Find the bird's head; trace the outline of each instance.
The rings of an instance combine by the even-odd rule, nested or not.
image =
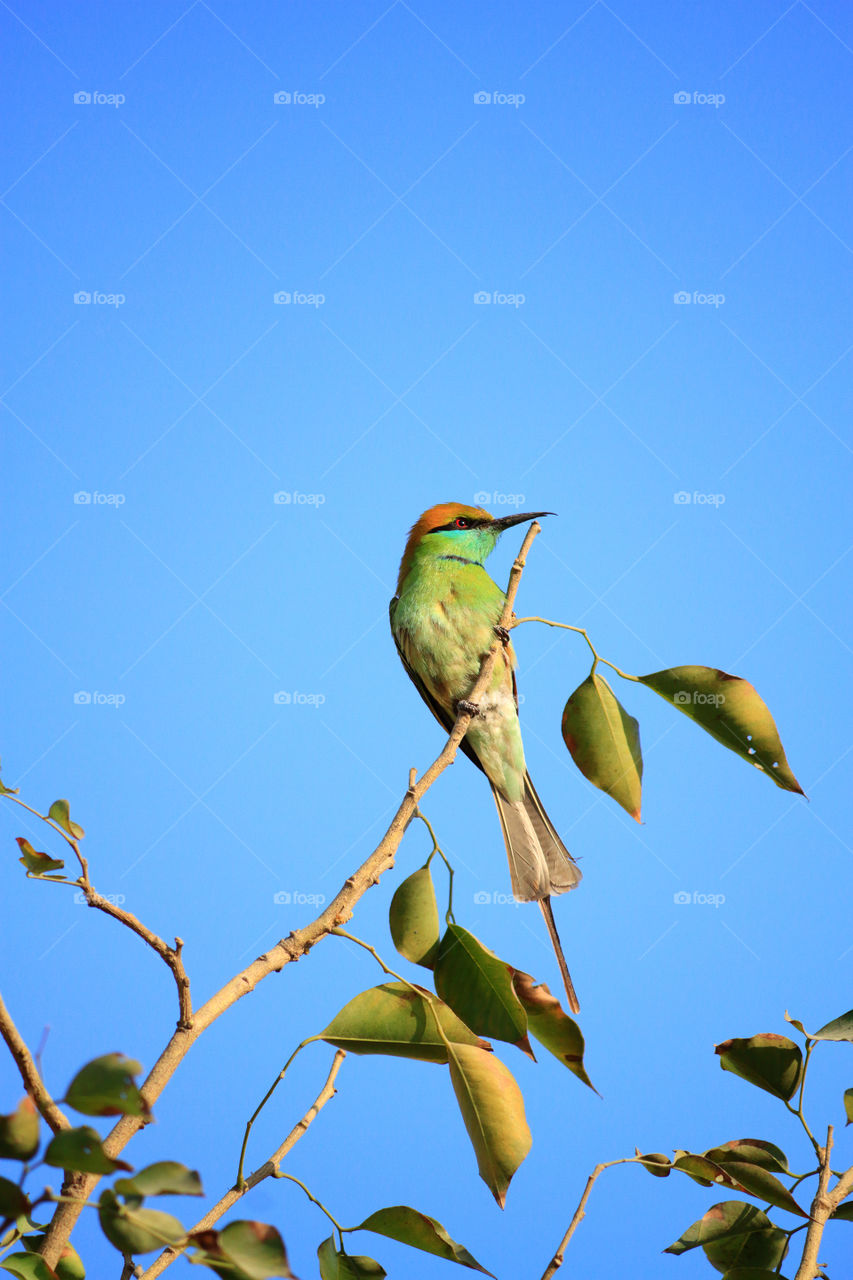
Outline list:
[[[497,518],[484,509],[451,502],[436,505],[422,514],[411,529],[401,563],[397,587],[398,594],[416,558],[440,558],[450,556],[482,564],[494,548],[501,533],[514,525],[554,513],[546,512],[524,512]]]

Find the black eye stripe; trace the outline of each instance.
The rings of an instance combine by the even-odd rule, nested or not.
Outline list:
[[[464,517],[457,517],[456,519],[442,526],[436,527],[428,532],[433,533],[448,531],[456,531],[461,527],[457,525],[457,520],[461,519],[465,521],[465,525],[461,528],[474,529],[479,528],[488,522],[484,519]]]

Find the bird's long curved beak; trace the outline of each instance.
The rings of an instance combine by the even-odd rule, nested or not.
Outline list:
[[[544,516],[557,514],[550,512],[526,512],[507,516],[493,521],[492,526],[499,534],[507,529],[517,524],[537,519]]]

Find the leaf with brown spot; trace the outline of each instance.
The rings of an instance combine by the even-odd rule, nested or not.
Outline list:
[[[584,1038],[578,1024],[564,1012],[558,999],[552,995],[546,983],[537,984],[531,975],[514,969],[512,981],[515,991],[527,1014],[529,1030],[538,1041],[584,1083],[596,1092],[584,1066]]]
[[[773,1033],[766,1033],[747,1038],[736,1038],[727,1040],[716,1046],[714,1051],[720,1056],[722,1068],[742,1077],[752,1084],[765,1090],[784,1101],[789,1101],[799,1086],[802,1068],[802,1055],[797,1045],[786,1037]]]
[[[765,773],[782,789],[805,794],[789,766],[772,714],[751,684],[744,679],[710,667],[689,665],[664,670],[639,677],[640,681],[686,715],[722,744]]]

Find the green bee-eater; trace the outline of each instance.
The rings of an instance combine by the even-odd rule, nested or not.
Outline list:
[[[478,678],[482,661],[493,643],[506,596],[483,567],[505,529],[550,513],[534,512],[495,518],[485,509],[447,502],[427,510],[411,529],[400,567],[396,595],[390,603],[391,630],[406,671],[438,721],[449,731]],[[548,818],[527,773],[517,710],[515,656],[506,636],[488,687],[460,747],[489,779],[497,807],[508,856],[513,894],[518,899],[540,904],[560,966],[570,1006],[575,1013],[579,1007],[554,922],[549,896],[575,888],[582,875]]]

